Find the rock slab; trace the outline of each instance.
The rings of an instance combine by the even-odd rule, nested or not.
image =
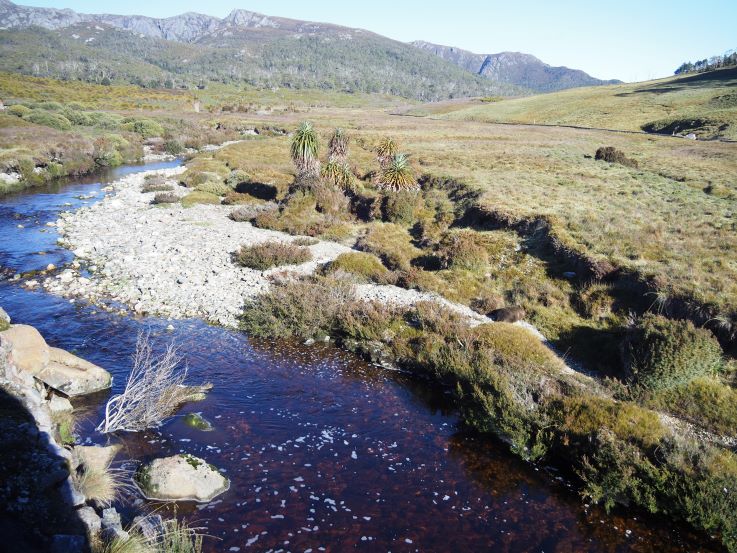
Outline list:
[[[136,476],[136,480],[144,496],[149,500],[207,502],[229,489],[230,481],[215,468],[202,459],[186,454],[180,454],[170,457],[156,459],[141,467]]]

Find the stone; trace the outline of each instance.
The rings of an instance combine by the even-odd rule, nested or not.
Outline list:
[[[84,495],[77,490],[71,478],[67,478],[62,484],[61,489],[61,494],[65,502],[70,506],[77,507],[85,504],[86,499]]]
[[[102,471],[106,470],[111,464],[115,457],[121,449],[121,445],[106,446],[108,447],[98,446],[84,446],[78,445],[74,447],[72,455],[75,462],[75,466],[83,465],[93,470]]]
[[[120,515],[115,508],[111,507],[103,510],[101,522],[102,531],[101,536],[105,542],[110,542],[117,539],[118,540],[124,541],[129,538],[129,534],[122,527]]]
[[[184,423],[188,426],[195,429],[203,431],[213,431],[213,425],[199,413],[191,413],[184,416]]]
[[[40,371],[33,375],[50,387],[71,397],[93,393],[110,388],[112,384],[112,377],[108,371],[84,360],[59,348],[49,348],[49,363]]]
[[[66,398],[59,396],[53,393],[48,403],[49,408],[52,413],[60,413],[69,412],[73,411],[73,407],[70,401]]]
[[[180,454],[170,457],[156,459],[140,468],[136,476],[136,480],[144,496],[150,500],[173,501],[188,501],[207,502],[229,489],[230,483],[217,469],[201,459],[188,454]]]
[[[87,540],[85,536],[77,535],[67,535],[57,534],[52,537],[50,552],[53,553],[78,553],[87,549]]]
[[[48,271],[52,271],[56,269],[56,266],[52,263],[51,263],[47,265],[46,270]]]
[[[164,533],[164,524],[161,515],[153,515],[139,516],[133,519],[132,524],[132,528],[137,528],[147,541],[156,542],[160,536]]]
[[[15,364],[18,369],[34,374],[48,365],[49,361],[49,349],[44,339],[41,335],[34,327],[26,325],[14,325],[0,334],[3,339],[8,341],[11,345],[13,358]]]
[[[10,317],[5,310],[1,307],[0,308],[0,325],[2,321],[9,325],[11,323],[11,319]]]
[[[87,533],[89,536],[96,535],[101,529],[101,519],[92,507],[88,506],[80,507],[76,512],[77,516],[87,529]]]

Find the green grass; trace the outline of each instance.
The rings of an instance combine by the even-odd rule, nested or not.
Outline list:
[[[702,138],[723,137],[737,139],[737,103],[729,100],[737,82],[737,68],[728,68],[714,72],[684,75],[648,82],[575,89],[517,99],[508,99],[491,103],[443,104],[438,113],[425,109],[424,113],[437,117],[467,121],[562,125],[641,131],[646,127],[670,134],[674,129],[683,134],[693,131]],[[685,122],[679,128],[671,124],[677,121]],[[727,129],[720,129],[720,125],[726,125]]]

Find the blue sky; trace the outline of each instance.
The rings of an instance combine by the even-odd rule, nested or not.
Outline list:
[[[681,62],[709,57],[737,47],[737,0],[617,0],[610,2],[583,0],[532,1],[528,0],[459,0],[436,2],[429,0],[372,0],[367,2],[303,0],[181,0],[128,0],[124,3],[95,0],[16,0],[20,4],[71,9],[87,13],[105,12],[163,17],[194,11],[222,17],[235,8],[247,9],[271,15],[326,22],[367,29],[405,42],[417,39],[455,46],[479,53],[493,53],[501,51],[520,51],[532,54],[552,65],[565,65],[584,70],[596,77],[637,81],[670,75]]]

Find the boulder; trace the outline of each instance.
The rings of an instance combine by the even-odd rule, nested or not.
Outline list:
[[[43,382],[48,386],[71,397],[93,393],[110,388],[112,383],[112,377],[106,370],[58,348],[49,348],[49,363],[42,370],[35,374],[35,377]]]
[[[52,413],[58,413],[69,412],[73,411],[73,407],[70,401],[66,398],[53,394],[52,395],[49,401],[49,408]]]
[[[39,371],[48,365],[49,361],[49,349],[44,339],[41,335],[34,327],[26,325],[13,325],[9,329],[4,331],[0,335],[11,344],[13,359],[17,368],[35,375]]]
[[[75,466],[83,465],[89,469],[95,470],[99,472],[103,472],[108,468],[119,451],[121,447],[120,445],[106,446],[108,447],[98,446],[84,446],[76,445],[73,450],[73,457]]]
[[[0,338],[10,343],[14,364],[19,370],[30,374],[48,386],[68,396],[76,396],[92,393],[110,388],[112,381],[111,375],[104,369],[71,354],[62,349],[49,347],[39,332],[33,327],[26,325],[13,325],[7,330],[0,332]]]
[[[96,535],[101,529],[101,519],[93,508],[89,506],[80,507],[76,512],[77,516],[85,527],[88,535],[91,536]]]
[[[208,502],[229,488],[230,482],[217,469],[201,459],[188,454],[180,454],[170,457],[156,459],[140,468],[136,476],[136,480],[144,496],[150,500],[173,501],[187,501]]]

